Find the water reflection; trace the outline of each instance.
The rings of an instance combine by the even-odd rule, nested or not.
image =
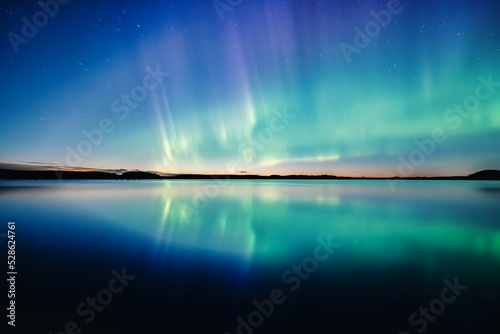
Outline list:
[[[282,257],[307,244],[318,236],[332,235],[347,242],[356,242],[356,252],[365,257],[402,259],[412,253],[416,244],[427,248],[467,252],[500,257],[500,232],[498,225],[500,210],[496,205],[498,188],[494,182],[407,182],[393,194],[384,181],[269,181],[265,182],[245,181],[233,181],[220,184],[208,181],[80,182],[43,182],[4,182],[1,188],[2,203],[15,202],[13,207],[4,206],[7,212],[17,207],[22,211],[31,205],[36,206],[41,203],[54,207],[68,217],[78,212],[88,216],[90,221],[97,219],[124,229],[130,229],[148,235],[160,248],[161,244],[182,246],[201,250],[237,255],[249,260],[255,255],[264,256],[270,261],[281,261]]]
[[[288,254],[305,240],[314,240],[315,236],[333,235],[337,238],[357,243],[357,251],[365,257],[389,258],[410,256],[416,244],[429,248],[470,252],[485,255],[500,256],[500,232],[497,227],[499,212],[493,204],[494,200],[488,196],[478,196],[471,184],[430,185],[402,187],[400,192],[393,194],[386,188],[383,182],[313,184],[305,182],[286,183],[282,182],[261,183],[235,182],[212,197],[204,196],[204,206],[195,206],[202,192],[176,191],[175,187],[193,187],[190,183],[182,185],[166,183],[163,198],[165,204],[161,228],[156,237],[157,242],[175,243],[220,252],[237,253],[249,258],[256,254],[264,255],[270,260]],[[200,190],[204,187],[196,184]]]
[[[466,308],[473,320],[481,315],[486,304],[492,313],[499,295],[496,290],[500,258],[500,208],[498,204],[498,182],[405,181],[393,194],[385,181],[352,181],[232,181],[218,185],[213,181],[13,181],[0,183],[0,216],[3,221],[17,221],[25,281],[23,288],[27,295],[19,300],[36,315],[40,306],[34,301],[48,298],[44,291],[57,294],[61,310],[74,309],[75,303],[88,294],[86,284],[75,286],[69,278],[81,277],[81,272],[92,277],[107,277],[110,269],[126,265],[139,278],[127,292],[131,302],[121,307],[121,311],[149,317],[152,328],[157,328],[163,318],[193,330],[202,330],[207,322],[220,333],[235,327],[237,315],[248,314],[253,299],[262,298],[279,285],[282,272],[311,254],[319,237],[330,237],[342,246],[318,271],[292,302],[282,307],[283,313],[261,333],[292,332],[298,328],[291,319],[306,327],[313,321],[322,330],[332,325],[330,318],[337,322],[332,331],[356,332],[345,328],[359,323],[360,332],[371,330],[371,324],[380,322],[384,330],[401,330],[408,327],[408,316],[417,308],[433,299],[442,287],[442,280],[457,277],[471,287],[455,309],[446,312],[460,330],[464,325],[458,322]],[[365,305],[377,305],[391,314],[380,319]],[[53,318],[45,317],[37,319],[50,332]],[[119,327],[120,318],[110,315],[105,324]],[[125,333],[132,322],[142,329],[144,322],[129,320],[120,330]],[[193,313],[193,307],[197,307],[196,319],[203,319],[204,323],[185,318]],[[170,308],[161,301],[177,300]],[[65,315],[56,320],[64,323],[69,317]],[[157,315],[167,309],[173,313]],[[369,280],[373,286],[359,280]]]

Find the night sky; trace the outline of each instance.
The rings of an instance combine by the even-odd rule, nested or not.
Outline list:
[[[265,1],[219,1],[178,1],[48,1],[44,9],[35,1],[7,1],[0,4],[1,51],[0,56],[0,162],[13,164],[106,169],[137,169],[170,173],[224,173],[245,171],[264,174],[327,174],[361,176],[398,175],[402,176],[467,174],[483,169],[500,169],[500,1],[431,0],[425,1]]]

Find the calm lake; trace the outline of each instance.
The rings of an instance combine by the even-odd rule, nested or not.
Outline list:
[[[7,258],[7,222],[15,221],[16,269],[16,332],[61,333],[297,333],[498,333],[500,329],[500,181],[406,181],[396,184],[393,192],[386,181],[364,180],[314,181],[176,181],[1,181],[0,186],[1,248]]]

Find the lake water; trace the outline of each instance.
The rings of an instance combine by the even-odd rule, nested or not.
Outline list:
[[[498,333],[500,308],[500,183],[493,181],[403,181],[391,191],[386,181],[363,180],[315,181],[177,181],[1,181],[0,186],[0,215],[3,227],[0,233],[7,233],[7,221],[16,221],[16,332],[59,333],[202,333],[427,333]],[[1,247],[7,256],[7,239],[3,236]]]

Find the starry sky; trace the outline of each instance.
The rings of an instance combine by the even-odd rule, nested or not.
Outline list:
[[[0,159],[2,163],[64,168],[137,169],[170,173],[196,173],[331,174],[347,176],[371,176],[464,175],[483,169],[500,169],[500,1],[431,0],[341,1],[273,1],[269,0],[241,1],[104,1],[52,0],[41,6],[35,1],[8,1],[1,2],[0,25],[2,40],[0,46]]]

